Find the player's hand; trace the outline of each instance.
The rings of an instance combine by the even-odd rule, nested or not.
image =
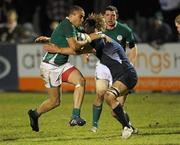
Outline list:
[[[112,38],[108,37],[110,36],[105,35],[105,37],[104,37],[106,42],[109,43],[113,42],[112,41]]]
[[[100,37],[105,39],[105,42],[110,43],[112,42],[112,38],[111,38],[103,33],[102,32],[98,32],[98,34]]]
[[[49,42],[50,38],[45,36],[41,36],[35,39],[36,44],[37,43],[45,43]]]
[[[51,43],[47,43],[49,44],[44,44],[43,47],[44,50],[51,53],[59,53],[60,49],[55,45]]]

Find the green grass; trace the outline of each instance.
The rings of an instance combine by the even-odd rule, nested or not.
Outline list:
[[[89,131],[91,127],[92,107],[92,104],[95,94],[86,94],[82,109],[81,116],[86,119],[87,123],[84,127],[69,127],[68,123],[71,115],[72,107],[72,94],[63,94],[61,106],[41,116],[40,121],[40,132],[38,133],[32,132],[29,123],[27,112],[30,108],[34,108],[44,100],[45,100],[47,95],[42,93],[0,93],[0,145],[180,145],[180,95],[176,94],[130,94],[127,100],[125,109],[129,113],[134,126],[139,129],[139,135],[133,135],[129,140],[122,140],[120,135],[121,131],[121,127],[115,119],[111,117],[110,109],[105,103],[100,121],[100,128],[96,134]]]

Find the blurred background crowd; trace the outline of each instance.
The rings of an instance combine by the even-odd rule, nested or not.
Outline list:
[[[116,6],[119,12],[119,21],[127,24],[134,32],[137,43],[162,44],[168,42],[180,42],[179,36],[175,27],[174,23],[174,19],[180,12],[180,0],[135,0],[137,1],[129,0],[78,0],[0,0],[0,42],[17,43],[32,43],[37,36],[42,35],[50,36],[52,32],[56,27],[61,20],[65,18],[68,12],[68,7],[72,5],[78,5],[82,7],[85,11],[87,16],[92,12],[101,13],[106,6],[111,5]]]

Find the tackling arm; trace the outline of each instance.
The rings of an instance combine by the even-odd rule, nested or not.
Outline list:
[[[86,45],[80,49],[76,51],[75,51],[71,48],[70,47],[62,48],[59,47],[54,44],[50,43],[48,44],[43,45],[43,49],[48,52],[54,53],[58,53],[66,55],[76,55],[88,53],[93,53],[96,51],[88,44]]]
[[[42,36],[40,36],[34,40],[36,41],[34,42],[39,43],[46,43],[50,42],[50,37]]]

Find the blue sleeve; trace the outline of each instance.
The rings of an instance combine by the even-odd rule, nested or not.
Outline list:
[[[98,40],[93,40],[91,44],[92,47],[96,49],[96,51],[100,49],[103,49],[105,47],[105,43],[103,39],[96,39]]]
[[[95,47],[96,52],[96,56],[100,59],[101,59],[101,57],[103,54],[103,50],[105,47],[105,43],[103,39],[98,39],[93,41],[92,41],[91,45],[94,49]]]

